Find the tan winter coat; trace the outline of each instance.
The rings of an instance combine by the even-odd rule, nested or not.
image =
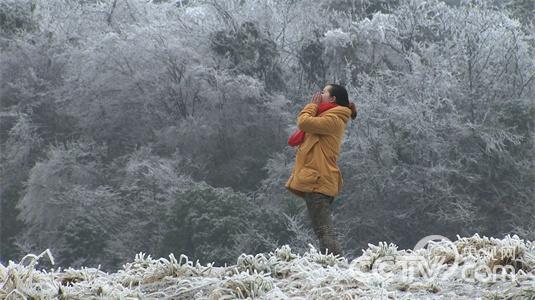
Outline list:
[[[351,109],[343,106],[339,106],[326,110],[320,116],[315,117],[317,111],[318,105],[309,102],[299,114],[297,120],[298,128],[305,132],[305,137],[303,143],[298,147],[296,157],[295,164],[290,177],[285,185],[285,187],[298,196],[303,197],[303,192],[318,192],[330,196],[336,196],[342,190],[343,180],[337,162],[339,155],[340,146],[342,142],[347,122],[351,115]]]

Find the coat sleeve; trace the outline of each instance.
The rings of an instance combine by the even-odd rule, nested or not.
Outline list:
[[[320,117],[315,117],[318,107],[319,106],[313,103],[308,103],[299,114],[297,121],[297,125],[299,129],[305,132],[317,134],[331,134],[336,126],[336,116],[328,114]]]

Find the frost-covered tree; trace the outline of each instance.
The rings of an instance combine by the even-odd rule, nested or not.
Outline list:
[[[355,23],[353,39],[372,45],[357,50],[366,50],[370,61],[376,61],[375,72],[358,74],[353,94],[357,96],[361,113],[356,130],[351,130],[341,156],[343,173],[349,175],[343,198],[355,200],[345,202],[348,211],[361,211],[365,207],[371,208],[371,214],[362,215],[365,221],[353,226],[359,235],[373,233],[375,227],[392,228],[391,236],[403,236],[415,231],[421,236],[433,232],[482,232],[486,234],[503,234],[512,230],[510,220],[516,220],[522,206],[532,212],[533,192],[533,132],[534,102],[534,61],[531,37],[521,30],[521,25],[500,12],[475,3],[449,7],[438,1],[406,1],[390,15],[376,14],[372,20]],[[355,218],[348,218],[346,222],[354,222]],[[370,231],[361,231],[369,226]]]
[[[277,61],[279,55],[276,44],[262,33],[253,22],[243,22],[236,31],[216,31],[211,39],[211,47],[215,52],[229,61],[230,65],[223,67],[226,69],[235,69],[239,73],[253,76],[262,80],[265,84],[267,90],[283,90],[286,88],[282,77],[283,73]]]
[[[4,0],[0,2],[0,38],[12,36],[16,34],[34,30],[36,27],[36,23],[32,16],[35,9],[35,4],[31,1],[20,1]]]
[[[191,259],[210,262],[216,262],[217,264],[230,263],[237,255],[233,251],[234,244],[243,242],[237,239],[237,234],[246,230],[254,216],[253,209],[244,194],[228,189],[213,188],[203,183],[199,183],[178,194],[176,199],[166,214],[166,223],[167,229],[164,236],[163,244],[160,250],[162,255],[168,252],[187,254]]]
[[[106,243],[106,238],[98,234],[104,232],[108,234],[117,233],[114,229],[120,221],[120,208],[117,204],[118,200],[118,194],[105,184],[101,165],[104,149],[93,143],[85,143],[78,142],[60,146],[49,147],[46,159],[35,164],[31,170],[25,188],[25,192],[17,206],[20,211],[19,218],[26,226],[24,233],[18,240],[18,244],[27,252],[37,252],[47,248],[60,255],[56,258],[60,264],[67,264],[86,265],[100,263],[109,264],[109,258],[102,247],[93,248],[96,252],[88,252],[82,249],[85,245],[95,243]],[[84,243],[75,244],[70,237],[75,233]],[[79,255],[80,250],[85,256]]]
[[[167,211],[179,192],[193,184],[188,175],[180,174],[176,161],[162,158],[153,154],[149,147],[141,147],[130,154],[116,159],[110,166],[111,177],[120,195],[120,199],[117,204],[122,211],[121,218],[122,222],[118,226],[119,234],[116,241],[112,241],[114,250],[124,259],[141,251],[147,253],[157,253],[164,234],[163,221]]]
[[[16,219],[18,212],[16,205],[23,192],[23,184],[27,177],[27,175],[40,151],[43,140],[37,133],[37,129],[27,114],[0,113],[0,123],[1,125],[0,140],[6,142],[0,145],[0,187],[0,234],[0,255],[3,257],[14,257],[18,255],[18,250],[14,243],[16,236],[22,232],[22,223]]]

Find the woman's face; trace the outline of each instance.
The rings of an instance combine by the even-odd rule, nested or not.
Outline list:
[[[331,96],[331,92],[330,91],[331,87],[328,85],[326,86],[325,86],[321,93],[322,95],[322,99],[321,103],[331,102],[335,102],[335,96]]]

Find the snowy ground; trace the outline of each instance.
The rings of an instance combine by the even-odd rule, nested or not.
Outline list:
[[[18,263],[11,262],[6,266],[0,264],[0,299],[85,299],[89,298],[138,299],[157,298],[180,299],[227,299],[244,298],[267,299],[535,299],[535,242],[521,240],[516,236],[499,239],[475,236],[460,238],[453,242],[430,242],[426,248],[415,250],[398,250],[396,245],[383,243],[368,246],[361,256],[351,261],[319,253],[311,245],[309,251],[301,255],[292,252],[287,245],[266,254],[248,255],[242,254],[235,265],[224,267],[215,267],[192,262],[185,256],[154,259],[141,253],[117,272],[109,274],[93,268],[48,270],[39,270],[35,267],[41,259],[53,259],[48,250],[39,255],[28,255]]]

